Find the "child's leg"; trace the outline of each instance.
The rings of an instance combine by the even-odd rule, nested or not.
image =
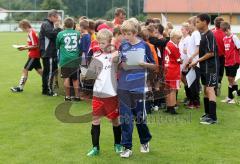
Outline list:
[[[119,104],[120,118],[120,119],[122,131],[122,136],[121,145],[127,149],[132,149],[132,142],[133,124],[133,116],[131,106],[132,105],[128,103],[123,100],[121,100],[121,97],[126,98],[126,101],[132,98],[130,93],[126,91],[121,91],[124,93],[120,93],[118,94],[120,106]]]
[[[113,130],[114,136],[114,144],[120,144],[121,140],[121,126],[119,120],[119,118],[115,118],[117,119],[112,119]]]
[[[228,89],[228,98],[233,99],[234,97],[232,93],[232,92],[237,89],[234,89],[238,86],[236,86],[235,77],[228,76],[228,80],[229,84]]]
[[[207,93],[206,86],[204,86],[204,106],[205,114],[208,115],[209,115],[209,99]]]
[[[28,76],[28,70],[27,69],[23,69],[21,79],[20,77],[19,86],[22,90],[23,88],[26,83]]]
[[[133,115],[135,116],[135,120],[138,132],[139,138],[140,138],[140,142],[141,144],[145,144],[149,142],[150,141],[152,137],[150,133],[149,129],[147,125],[147,118],[145,106],[145,101],[137,101],[137,105],[136,108],[132,109]]]
[[[175,89],[171,89],[170,93],[167,95],[167,111],[166,112],[173,114],[177,114],[176,110],[175,112],[176,100],[176,90]]]
[[[92,143],[93,147],[97,147],[98,151],[100,148],[99,144],[100,132],[100,117],[98,116],[93,116],[92,126],[91,131]]]
[[[211,87],[206,87],[207,97],[208,95],[209,101],[209,117],[213,119],[213,120],[217,120],[216,111],[216,96],[215,92],[214,87],[210,86]]]
[[[36,70],[39,75],[42,76],[43,72],[43,70],[42,69],[38,69]]]
[[[228,77],[229,83],[232,87],[232,89],[231,96],[234,97],[232,92],[234,91],[238,91],[238,86],[236,82],[235,81],[235,77]]]
[[[75,93],[75,97],[78,98],[80,97],[79,92],[79,81],[77,80],[73,80],[73,85]]]
[[[64,78],[64,83],[65,93],[66,97],[70,97],[70,79],[68,78]]]

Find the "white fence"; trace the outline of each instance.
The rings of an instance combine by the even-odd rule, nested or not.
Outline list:
[[[1,23],[0,26],[0,32],[16,32],[21,30],[18,28],[18,23]],[[37,31],[40,31],[41,22],[37,23],[31,23],[32,27]]]

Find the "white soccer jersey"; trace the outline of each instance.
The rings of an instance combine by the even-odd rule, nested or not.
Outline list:
[[[187,70],[183,70],[183,66],[186,65],[187,60],[188,60],[187,50],[189,43],[190,37],[189,35],[184,38],[182,38],[179,44],[179,49],[181,56],[182,61],[183,59],[183,64],[181,64],[181,71],[185,71]]]
[[[93,89],[93,96],[104,98],[116,96],[117,94],[117,88],[116,69],[116,64],[112,62],[113,58],[113,54],[109,53],[108,54],[104,53],[98,53],[100,52],[96,53],[95,53],[89,67],[86,77],[88,78],[89,75],[93,73],[94,74],[96,75],[96,78]]]
[[[187,51],[189,59],[196,51],[200,44],[201,36],[199,31],[194,31],[191,35],[190,39],[189,40],[188,49]],[[199,58],[199,53],[193,60],[193,61],[197,61]],[[197,65],[199,68],[199,63]]]

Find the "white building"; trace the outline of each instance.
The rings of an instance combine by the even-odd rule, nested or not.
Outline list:
[[[7,12],[3,12],[8,10],[1,8],[0,9],[0,20],[5,20],[7,18],[8,14]]]

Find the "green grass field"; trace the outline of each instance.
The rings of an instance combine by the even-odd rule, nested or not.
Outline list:
[[[170,116],[160,111],[149,116],[149,125],[153,138],[150,144],[151,149],[149,154],[140,154],[139,149],[140,145],[137,132],[135,127],[133,138],[133,156],[128,159],[121,159],[113,150],[113,137],[111,124],[105,119],[102,120],[100,141],[101,147],[101,152],[98,157],[90,158],[86,156],[87,151],[91,148],[91,137],[90,133],[91,123],[81,123],[69,124],[63,123],[57,120],[54,113],[57,105],[63,102],[63,96],[53,97],[41,96],[41,80],[35,71],[30,73],[24,92],[19,94],[10,93],[10,87],[17,84],[23,67],[27,58],[26,52],[19,52],[10,46],[13,44],[22,44],[26,42],[26,34],[20,33],[0,33],[0,47],[1,51],[0,70],[0,163],[6,164],[19,163],[40,163],[38,164],[53,163],[122,163],[199,163],[208,164],[217,163],[240,163],[240,106],[220,103],[219,101],[225,97],[227,92],[227,83],[225,79],[222,93],[222,97],[218,98],[217,109],[218,113],[219,123],[211,126],[206,126],[199,124],[199,118],[203,113],[203,109],[190,111],[181,106],[179,111],[181,114],[177,116]],[[81,102],[73,105],[71,113],[76,116],[81,114],[88,113],[91,109],[89,102]],[[183,98],[183,91],[181,90],[179,98]]]

